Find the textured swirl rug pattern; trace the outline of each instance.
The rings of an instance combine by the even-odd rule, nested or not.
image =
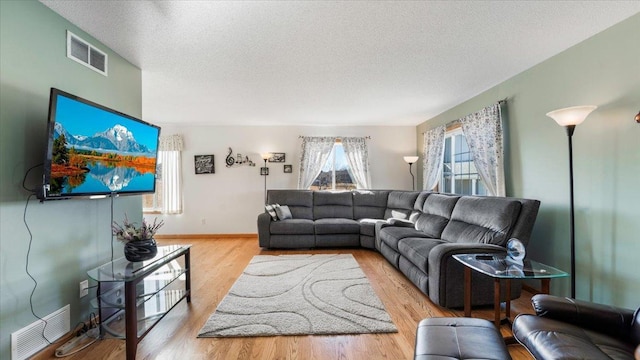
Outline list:
[[[367,278],[351,254],[322,254],[320,255],[259,255],[255,256],[199,332],[198,337],[222,337],[327,334],[388,333],[397,331],[382,303],[373,290]]]

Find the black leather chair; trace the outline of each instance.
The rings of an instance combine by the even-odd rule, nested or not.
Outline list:
[[[516,317],[513,324],[513,335],[536,359],[630,359],[634,360],[634,350],[640,345],[640,307],[637,311],[567,298],[539,294],[532,297],[532,304],[537,315],[521,314]]]

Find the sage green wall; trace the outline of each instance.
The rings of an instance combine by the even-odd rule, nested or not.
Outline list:
[[[567,132],[544,114],[552,110],[577,105],[595,105],[600,106],[576,130],[573,137],[576,228],[576,298],[632,308],[640,307],[640,273],[637,268],[640,257],[640,221],[638,209],[640,202],[640,126],[633,119],[640,109],[640,43],[637,36],[640,32],[640,16],[638,14],[608,29],[418,126],[418,150],[423,148],[422,132],[462,117],[504,98],[508,98],[506,109],[507,158],[506,163],[507,195],[541,200],[541,206],[528,251],[529,257],[568,271],[570,267],[569,236],[569,186]],[[552,281],[552,293],[569,296],[571,282],[567,279]]]
[[[141,116],[141,71],[103,45],[37,1],[4,1],[0,2],[0,294],[0,359],[10,359],[10,334],[36,320],[29,309],[29,298],[34,284],[24,271],[30,235],[21,220],[29,192],[22,190],[22,179],[27,169],[43,161],[49,96],[49,88],[56,87],[134,116]],[[110,214],[111,200],[65,200],[40,203],[32,199],[28,206],[26,219],[33,235],[28,269],[38,283],[33,299],[34,310],[38,316],[44,316],[70,303],[72,327],[80,320],[86,320],[91,310],[88,297],[79,300],[79,282],[87,277],[85,272],[111,258]],[[108,78],[66,58],[66,32],[67,28],[109,54]],[[134,219],[141,219],[141,200],[139,195],[114,199],[115,219],[122,219],[124,212]],[[35,169],[26,184],[33,188],[42,172],[42,167]],[[122,256],[122,245],[116,244],[114,252],[117,257]]]

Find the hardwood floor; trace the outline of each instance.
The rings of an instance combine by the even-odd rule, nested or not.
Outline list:
[[[257,239],[171,239],[159,240],[160,244],[192,243],[191,255],[192,267],[192,303],[183,301],[152,329],[138,345],[137,359],[343,359],[413,359],[416,325],[422,319],[428,317],[463,316],[462,310],[449,310],[435,305],[377,252],[363,249],[269,251],[258,248]],[[344,336],[289,336],[246,338],[197,338],[197,333],[255,254],[299,254],[301,253],[352,253],[358,262],[398,328],[399,332],[394,334],[368,334]],[[125,359],[125,341],[113,339],[104,339],[66,359],[72,360],[89,359]],[[513,313],[527,312],[532,313],[530,302],[531,294],[523,291],[523,297],[511,303]],[[508,346],[513,359],[528,359],[532,358],[522,346],[516,344]],[[493,316],[492,308],[473,310],[473,316],[489,319]],[[42,352],[34,359],[55,359],[52,352],[58,345]],[[505,326],[501,330],[504,335],[510,335],[510,330]]]

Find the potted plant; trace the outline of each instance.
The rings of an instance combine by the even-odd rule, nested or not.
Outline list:
[[[159,228],[164,225],[164,221],[157,222],[157,218],[154,219],[153,223],[149,223],[143,218],[141,226],[137,226],[137,223],[129,221],[125,214],[125,218],[121,225],[116,222],[112,223],[112,234],[120,241],[124,244],[124,254],[127,260],[134,262],[148,260],[154,257],[157,253],[157,247],[155,239],[153,237]]]

